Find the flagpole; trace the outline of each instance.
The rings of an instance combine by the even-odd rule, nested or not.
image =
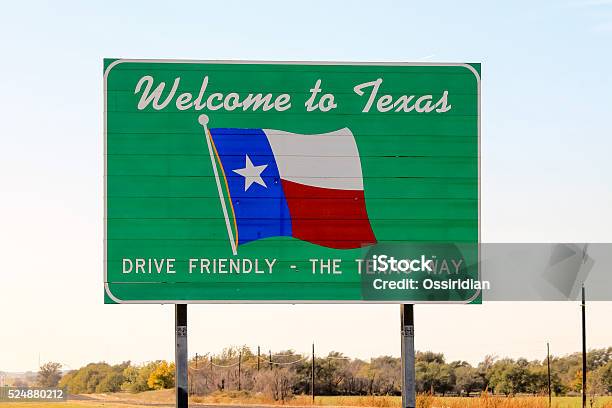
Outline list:
[[[201,114],[198,118],[198,122],[202,125],[205,135],[210,156],[212,166],[215,177],[216,183],[225,221],[233,255],[237,255],[237,251],[236,244],[229,219],[228,213],[225,202],[216,164],[212,144],[210,132],[208,128],[209,118],[206,114]]]

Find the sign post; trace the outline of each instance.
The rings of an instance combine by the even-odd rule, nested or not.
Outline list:
[[[401,352],[402,374],[402,408],[416,408],[415,356],[414,339],[414,304],[400,304],[401,330]]]
[[[187,337],[187,304],[175,304],[175,370],[176,408],[188,408],[188,360]]]

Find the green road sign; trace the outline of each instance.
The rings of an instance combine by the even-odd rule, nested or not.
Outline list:
[[[464,303],[477,301],[484,282],[478,280],[479,202],[480,64],[277,62],[243,62],[106,59],[104,63],[105,212],[104,265],[105,303],[298,302],[447,302]]]

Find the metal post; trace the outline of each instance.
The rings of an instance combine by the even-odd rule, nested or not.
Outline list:
[[[415,360],[414,337],[414,313],[412,304],[400,304],[401,328],[401,351],[402,373],[402,408],[414,408],[416,405],[415,390]]]
[[[238,391],[242,390],[241,389],[241,357],[242,353],[240,350],[239,354],[238,367]]]
[[[194,394],[194,390],[195,386],[194,387],[193,378],[190,382],[190,395],[192,395]],[[199,369],[198,368],[198,360],[199,356],[197,352],[195,355],[195,370]],[[195,374],[194,377],[195,379]]]
[[[213,360],[212,351],[210,355],[209,366],[210,372],[211,386],[215,387],[215,380],[213,368]]]
[[[188,408],[188,363],[187,340],[187,304],[175,304],[175,363],[176,371],[175,375],[176,383],[176,408]]]
[[[315,397],[315,348],[314,343],[313,341],[312,348],[312,354],[311,375],[311,386],[312,402],[314,405]]]
[[[582,301],[581,305],[582,319],[582,408],[586,408],[587,390],[587,357],[586,334],[586,316],[585,293],[585,289],[583,284],[582,289]]]
[[[547,367],[548,387],[548,404],[549,408],[551,407],[551,401],[552,403],[551,396],[552,398],[551,384],[551,380],[550,359],[550,355],[549,344],[547,341]]]

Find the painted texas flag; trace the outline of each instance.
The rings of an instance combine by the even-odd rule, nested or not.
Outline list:
[[[323,246],[340,249],[357,248],[375,243],[376,239],[372,230],[365,205],[363,181],[359,152],[352,132],[347,128],[324,134],[305,135],[266,129],[210,128],[212,148],[221,165],[221,175],[225,180],[237,235],[234,239],[228,226],[229,237],[234,240],[233,250],[239,245],[269,237],[289,236]]]

